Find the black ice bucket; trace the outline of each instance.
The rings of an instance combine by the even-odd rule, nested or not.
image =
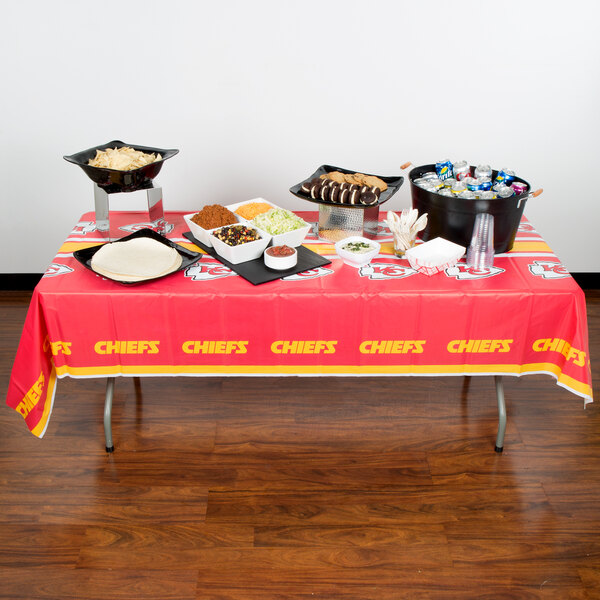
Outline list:
[[[444,196],[421,188],[413,182],[428,172],[435,172],[435,164],[427,164],[412,169],[409,176],[413,208],[417,209],[420,215],[424,213],[428,214],[427,226],[418,236],[425,241],[438,237],[441,237],[465,247],[470,245],[476,214],[487,213],[494,215],[494,249],[496,254],[506,252],[512,248],[527,200],[542,193],[542,188],[532,192],[528,182],[516,176],[515,181],[524,183],[527,187],[525,192],[508,198],[482,199],[466,199],[458,197]],[[492,181],[499,171],[493,170]],[[403,165],[403,169],[409,165]],[[474,172],[473,166],[470,172]]]

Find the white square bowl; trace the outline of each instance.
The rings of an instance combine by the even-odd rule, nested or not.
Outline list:
[[[274,246],[285,245],[292,247],[297,247],[301,245],[311,228],[311,225],[307,223],[304,227],[285,233],[273,235],[272,238],[272,243]]]
[[[201,242],[205,245],[209,247],[213,246],[210,236],[210,232],[214,230],[208,230],[203,228],[192,221],[192,217],[196,215],[198,211],[197,212],[185,215],[184,214],[184,219],[190,231],[197,240]],[[237,222],[245,222],[240,216],[236,214]],[[219,229],[220,227],[214,228]]]
[[[297,247],[302,244],[311,227],[311,225],[307,223],[304,227],[284,233],[272,235],[272,245],[275,246],[286,245],[292,247]]]
[[[235,214],[242,222],[247,220],[234,212],[239,208],[244,205],[252,203],[264,203],[269,205],[273,208],[281,208],[276,205],[261,197],[258,197],[253,199],[243,201],[224,206],[229,210]]]
[[[358,268],[367,264],[379,253],[381,247],[379,243],[373,240],[360,236],[350,236],[335,243],[335,249],[338,256],[342,259],[344,263],[356,268]],[[373,249],[363,253],[355,253],[343,249],[343,246],[351,242],[361,242],[368,243]]]
[[[272,246],[286,245],[293,247],[297,247],[301,245],[309,231],[310,231],[311,225],[306,222],[305,226],[292,231],[279,234],[272,235]],[[265,203],[276,209],[287,210],[274,204],[261,197],[226,206],[226,208],[235,213],[241,223],[245,220],[234,212],[243,205],[256,202]],[[251,220],[246,221],[255,227]]]
[[[459,245],[440,237],[438,237],[409,249],[405,252],[405,256],[408,260],[412,268],[427,275],[432,275],[442,271],[455,265],[465,252],[465,247]]]
[[[262,257],[263,252],[271,240],[271,236],[265,232],[245,222],[238,224],[244,225],[257,231],[261,237],[259,240],[249,242],[235,246],[231,246],[219,239],[214,235],[221,227],[215,229],[210,231],[209,235],[212,245],[217,253],[232,264],[238,264]]]

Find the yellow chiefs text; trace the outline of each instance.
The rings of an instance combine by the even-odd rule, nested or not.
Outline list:
[[[25,418],[38,403],[42,395],[45,383],[45,378],[42,371],[37,380],[26,394],[21,402],[17,406],[16,410]]]
[[[187,354],[243,354],[247,353],[247,347],[250,341],[231,341],[207,340],[203,341],[197,340],[184,341],[182,345],[182,350]]]
[[[47,351],[49,347],[53,356],[57,356],[58,354],[71,355],[71,350],[72,342],[68,342],[62,341],[50,342],[47,338],[44,343],[44,351]]]
[[[448,343],[447,348],[448,352],[453,353],[503,353],[510,352],[513,339],[470,339],[468,340],[453,340]]]
[[[291,341],[281,340],[271,343],[271,352],[277,354],[333,354],[336,350],[337,341],[325,340],[295,340]]]
[[[94,351],[98,354],[104,355],[113,354],[155,354],[159,353],[159,341],[145,340],[107,340],[95,342]]]
[[[534,342],[532,347],[535,352],[541,352],[552,351],[560,353],[568,360],[572,360],[574,365],[579,366],[584,366],[586,362],[586,353],[580,350],[573,348],[571,344],[564,339],[556,338],[551,338],[547,339],[539,339]]]
[[[394,354],[417,353],[423,353],[426,340],[368,340],[362,342],[359,347],[359,351],[364,354]]]

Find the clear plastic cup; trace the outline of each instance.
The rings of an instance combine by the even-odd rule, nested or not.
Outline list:
[[[488,213],[481,213],[476,215],[471,243],[468,249],[467,254],[466,263],[469,268],[483,269],[492,267],[494,260],[494,216]]]

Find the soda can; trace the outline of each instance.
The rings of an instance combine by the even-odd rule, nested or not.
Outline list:
[[[527,184],[520,182],[514,181],[511,186],[515,193],[516,194],[518,195],[526,192],[528,188]]]
[[[451,189],[452,193],[455,194],[459,194],[467,190],[467,184],[463,181],[458,181],[453,184],[453,185]]]
[[[431,184],[429,181],[420,181],[422,182],[415,184],[418,185],[421,189],[426,190],[429,192],[434,191],[435,189]]]
[[[509,186],[502,184],[504,183],[495,183],[492,187],[493,190],[499,195],[502,190],[507,190],[505,189]]]
[[[492,170],[490,166],[482,164],[483,165],[479,165],[475,168],[474,175],[475,178],[486,177],[492,177]]]
[[[444,180],[453,176],[452,162],[448,159],[447,159],[436,162],[436,172],[439,179]]]
[[[437,191],[437,193],[440,195],[449,197],[454,195],[450,188],[445,187]]]
[[[476,178],[467,178],[465,181],[467,188],[471,191],[481,191],[483,188],[482,184],[480,180]]]
[[[432,179],[428,180],[428,184],[435,190],[440,189],[444,187],[444,184],[442,180],[438,178],[439,179]]]
[[[497,194],[499,198],[507,198],[513,196],[514,192],[513,188],[512,188],[508,186],[505,186],[498,191],[497,190]]]
[[[485,200],[493,199],[497,198],[497,193],[491,190],[487,190],[485,191],[481,191],[481,192],[478,197]]]
[[[502,168],[498,173],[495,179],[495,183],[503,183],[506,185],[510,185],[514,181],[515,175],[514,171],[506,168]]]
[[[453,168],[454,176],[458,182],[466,178],[471,176],[471,172],[470,167],[465,159],[454,163]]]
[[[462,192],[459,195],[460,198],[465,199],[471,200],[472,199],[476,199],[476,193],[470,190],[466,190]]]
[[[481,184],[481,189],[485,191],[488,191],[492,189],[492,181],[490,177],[481,177],[480,176],[479,181]]]
[[[456,183],[457,180],[456,179],[451,177],[452,178],[448,178],[443,181],[444,187],[451,188],[452,188],[453,184]]]
[[[429,180],[430,179],[422,178],[417,178],[419,179],[415,179],[413,183],[418,186],[420,187],[424,187],[428,184]]]

